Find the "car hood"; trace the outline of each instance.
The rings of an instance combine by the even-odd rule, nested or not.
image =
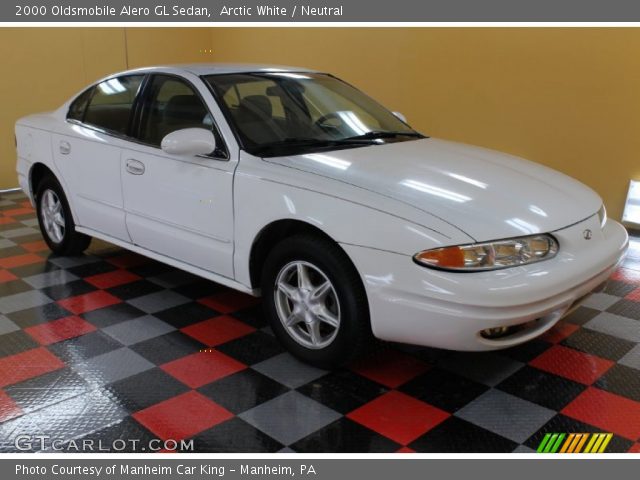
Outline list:
[[[566,175],[538,164],[492,150],[431,138],[318,153],[267,159],[270,161],[349,184],[413,206],[420,212],[435,216],[455,226],[477,241],[482,241],[554,231],[575,223],[596,213],[602,204],[600,197],[590,188]],[[393,202],[382,199],[376,208],[393,214]],[[425,218],[416,218],[416,223],[425,224]]]

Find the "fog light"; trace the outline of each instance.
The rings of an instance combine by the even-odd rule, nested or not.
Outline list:
[[[501,337],[505,335],[509,332],[510,328],[506,326],[500,326],[502,327],[489,328],[481,331],[480,333],[482,337],[489,339],[493,339]]]

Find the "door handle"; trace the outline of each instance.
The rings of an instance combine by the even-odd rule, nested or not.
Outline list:
[[[59,145],[59,149],[60,153],[64,155],[68,155],[71,151],[71,146],[69,142],[65,141],[60,141]]]
[[[126,169],[128,173],[135,175],[140,175],[144,174],[145,170],[145,167],[143,163],[137,160],[133,159],[128,159],[126,162]]]

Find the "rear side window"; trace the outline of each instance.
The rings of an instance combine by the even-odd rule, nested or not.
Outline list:
[[[85,110],[90,98],[93,93],[94,88],[92,87],[81,94],[74,100],[69,109],[67,117],[68,119],[75,120],[82,122],[84,117]]]
[[[144,75],[132,75],[109,79],[95,86],[84,112],[83,122],[111,132],[126,134],[132,112],[134,102]]]

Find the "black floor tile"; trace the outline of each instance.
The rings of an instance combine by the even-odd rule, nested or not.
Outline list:
[[[104,328],[112,325],[143,316],[145,315],[145,312],[127,303],[119,303],[82,314],[83,318],[99,328]]]
[[[154,315],[158,318],[168,323],[174,327],[179,329],[219,315],[219,313],[212,309],[196,302],[190,302],[155,313]]]
[[[284,447],[282,444],[242,420],[238,418],[233,418],[200,433],[194,437],[194,452],[221,453],[265,453],[276,452]]]
[[[640,371],[620,364],[616,364],[611,368],[601,377],[596,381],[595,386],[610,392],[630,399],[640,403]]]
[[[283,352],[283,348],[273,336],[259,330],[255,332],[223,344],[216,347],[216,349],[237,360],[247,365],[252,365],[268,359]]]
[[[400,391],[446,411],[452,413],[463,407],[488,390],[488,387],[450,372],[445,371],[438,368],[433,368],[422,374],[400,387]]]
[[[131,349],[156,365],[160,365],[197,352],[201,349],[207,346],[186,335],[178,331],[175,331],[131,346]]]
[[[397,451],[402,446],[383,436],[347,418],[343,417],[291,445],[291,449],[299,452],[322,453],[391,453]]]
[[[153,293],[163,290],[163,287],[146,280],[140,280],[128,283],[107,289],[106,291],[119,298],[126,301],[127,300]]]
[[[595,355],[610,360],[617,361],[632,349],[636,344],[632,342],[616,337],[585,328],[581,328],[562,341],[561,344],[583,352]]]
[[[94,286],[82,280],[78,280],[41,289],[41,292],[56,301],[88,293],[97,290]]]
[[[154,368],[110,384],[104,388],[113,396],[114,400],[119,403],[131,413],[134,413],[173,397],[177,396],[189,390],[185,385],[158,368]]]
[[[299,392],[340,413],[346,414],[364,405],[374,399],[387,392],[387,388],[352,372],[347,370],[340,370],[332,372],[298,388]]]
[[[591,308],[584,306],[580,306],[570,314],[563,318],[563,321],[578,325],[582,325],[589,321],[599,314],[600,312],[599,310]]]
[[[640,302],[624,299],[622,299],[617,302],[609,307],[606,311],[615,314],[638,320],[640,320]],[[640,330],[640,322],[638,327]]]
[[[489,453],[512,452],[519,444],[459,418],[452,416],[433,428],[410,444],[408,446],[418,452],[429,453]]]
[[[200,392],[228,410],[235,414],[239,414],[289,391],[288,388],[256,371],[250,369],[246,369],[199,388]]]
[[[498,385],[497,388],[513,395],[554,410],[558,411],[562,409],[583,391],[586,387],[583,385],[547,372],[528,366],[524,367]]]
[[[24,352],[25,351],[39,347],[40,345],[27,334],[23,330],[8,333],[0,336],[0,358]]]
[[[98,330],[84,335],[59,342],[48,346],[48,349],[68,365],[76,365],[85,362],[86,360],[122,347],[122,345],[114,339],[106,334]]]
[[[11,313],[6,316],[22,328],[26,328],[62,318],[72,315],[70,312],[63,308],[55,302],[51,302],[42,306],[35,307]]]

